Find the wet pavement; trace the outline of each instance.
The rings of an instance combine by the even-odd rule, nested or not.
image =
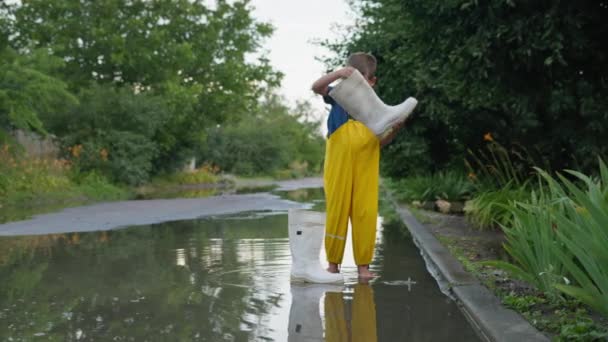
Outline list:
[[[69,232],[85,232],[114,229],[134,225],[154,224],[163,222],[198,218],[211,215],[230,214],[247,211],[273,210],[277,211],[286,210],[290,208],[306,208],[311,207],[309,203],[289,201],[267,192],[244,194],[228,194],[209,197],[207,194],[198,198],[153,199],[145,200],[118,201],[64,209],[58,212],[34,216],[32,219],[0,224],[0,236],[49,234]],[[275,182],[274,186],[280,191],[322,187],[322,180],[318,178],[304,178],[304,179]],[[267,186],[267,184],[252,183],[252,189]],[[191,195],[191,190],[183,188],[181,195],[186,196]]]
[[[382,229],[382,218],[377,219],[379,230],[376,253],[371,269],[380,276],[369,284],[358,282],[348,241],[343,271],[347,281],[344,286],[290,284],[290,262],[286,209],[268,209],[149,225],[143,225],[116,230],[0,238],[0,341],[78,341],[82,340],[143,341],[383,341],[476,341],[477,337],[454,303],[440,292],[435,280],[428,273],[416,247],[410,241]],[[322,206],[318,190],[279,193],[282,197],[273,198],[287,207],[310,205]],[[238,207],[238,197],[232,205]]]

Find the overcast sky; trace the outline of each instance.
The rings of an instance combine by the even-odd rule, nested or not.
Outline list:
[[[271,23],[276,28],[273,36],[267,40],[264,46],[269,51],[268,55],[273,66],[285,75],[280,93],[292,104],[298,99],[309,99],[319,113],[325,115],[324,106],[319,98],[314,97],[310,89],[312,83],[323,74],[324,68],[323,64],[316,61],[315,57],[327,54],[326,50],[314,45],[311,41],[317,39],[336,38],[336,33],[331,28],[333,24],[347,25],[353,23],[352,14],[345,0],[252,0],[251,5],[255,8],[254,17]]]

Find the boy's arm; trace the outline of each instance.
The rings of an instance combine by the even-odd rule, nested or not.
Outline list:
[[[328,86],[335,81],[340,78],[348,78],[352,73],[355,69],[352,67],[346,67],[339,69],[323,76],[314,82],[312,86],[312,90],[317,94],[324,96],[328,96]]]

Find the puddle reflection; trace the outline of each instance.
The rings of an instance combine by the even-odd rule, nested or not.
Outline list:
[[[343,342],[377,342],[376,310],[373,289],[369,284],[357,284],[352,287],[345,288],[341,286],[320,284],[291,284],[291,290],[292,300],[289,319],[289,342],[312,341]],[[320,303],[323,307],[321,316]]]
[[[289,276],[291,261],[287,236],[287,214],[271,215],[267,213],[246,213],[234,216],[175,222],[103,232],[77,233],[0,239],[0,341],[71,340],[263,341],[475,341],[476,337],[454,304],[440,293],[434,281],[428,274],[412,242],[392,239],[379,231],[377,253],[371,268],[381,277],[369,285],[358,283],[349,244],[346,249],[344,271],[346,280],[345,286],[291,284]]]
[[[331,342],[353,341],[354,342],[377,342],[376,309],[373,290],[369,284],[355,284],[352,294],[332,293],[327,293],[324,302],[324,309],[326,321],[326,341]]]

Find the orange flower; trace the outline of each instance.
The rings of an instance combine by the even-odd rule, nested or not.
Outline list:
[[[82,151],[83,147],[80,143],[79,145],[76,145],[70,148],[71,153],[73,157],[78,158],[79,158],[80,155]]]
[[[107,161],[108,159],[108,153],[107,149],[104,148],[100,150],[100,156],[103,161]]]
[[[484,137],[484,141],[494,141],[494,140],[490,132],[489,132],[485,134]]]
[[[475,173],[471,172],[468,174],[468,178],[472,180],[475,180],[477,177]]]
[[[102,231],[104,232],[101,232],[101,234],[98,239],[101,242],[107,242],[108,240],[108,235],[106,231]]]

